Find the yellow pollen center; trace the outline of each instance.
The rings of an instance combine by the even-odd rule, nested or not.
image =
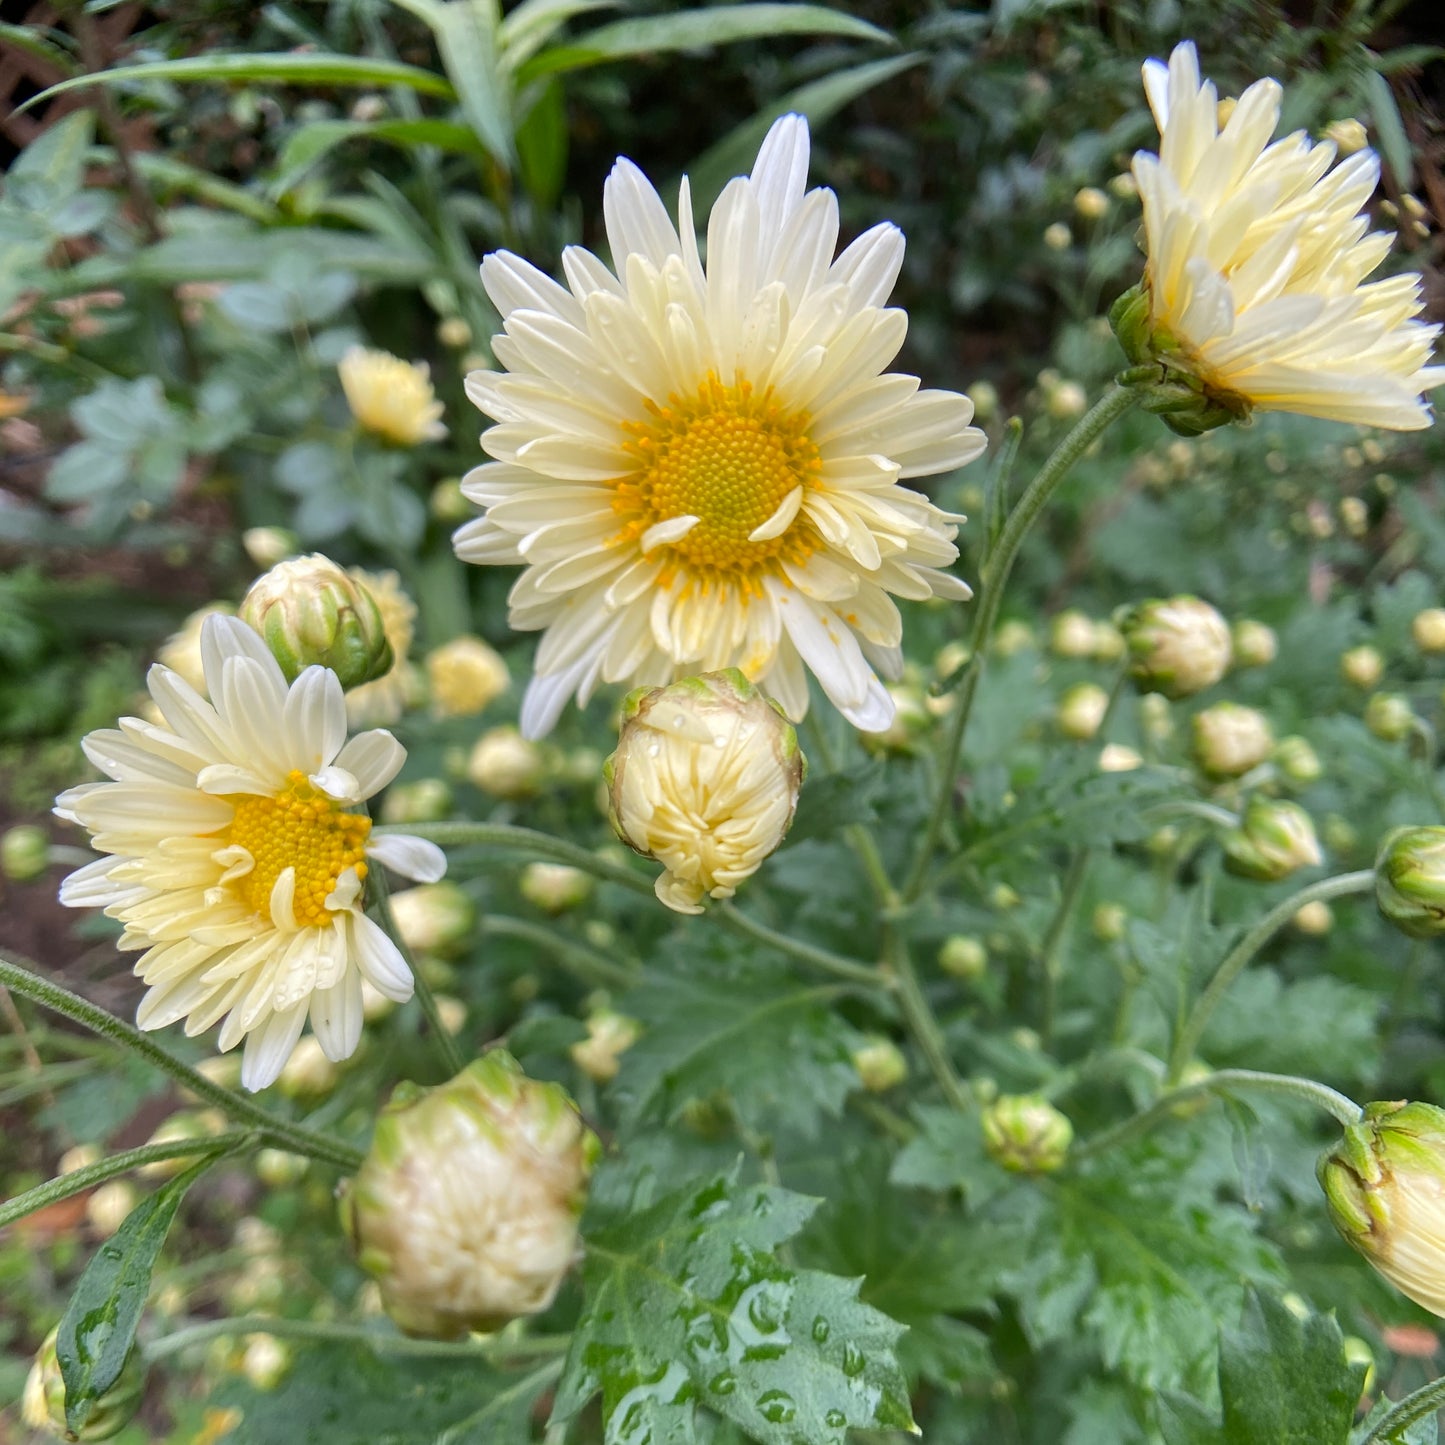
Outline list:
[[[372,822],[364,815],[343,811],[335,802],[310,784],[303,772],[292,770],[285,790],[276,796],[232,795],[234,816],[226,842],[246,848],[255,866],[235,884],[245,902],[261,916],[269,916],[271,894],[277,879],[288,867],[295,869],[294,915],[300,927],[327,925],[332,916],[324,906],[343,872],[351,867],[362,880],[367,875],[364,847]]]
[[[801,562],[816,548],[811,529],[796,510],[776,534],[752,541],[752,534],[773,519],[797,488],[805,495],[820,484],[821,458],[807,431],[812,420],[804,410],[785,411],[769,388],[758,393],[746,379],[725,386],[710,372],[692,396],[671,395],[664,406],[648,401],[649,420],[622,424],[628,436],[623,448],[637,461],[636,470],[614,481],[614,507],[626,524],[619,540],[638,541],[655,525],[691,515],[699,520],[683,537],[661,543],[693,570],[707,574],[751,574],[775,558]]]

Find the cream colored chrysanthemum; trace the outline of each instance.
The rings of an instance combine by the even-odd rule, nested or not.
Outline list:
[[[511,626],[544,632],[521,715],[528,736],[545,734],[571,696],[585,702],[599,682],[665,683],[679,676],[735,666],[766,686],[794,719],[807,711],[807,669],[851,722],[870,731],[887,727],[894,705],[873,670],[895,679],[901,668],[901,619],[891,596],[967,598],[970,590],[950,572],[956,521],[902,481],[949,470],[977,457],[986,443],[964,395],[919,389],[915,377],[885,372],[905,339],[906,314],[884,306],[903,260],[903,236],[892,224],[874,226],[833,260],[839,224],[836,197],[825,188],[804,193],[810,146],[805,120],[787,115],[771,128],[750,176],[731,180],[709,218],[706,268],[700,259],[686,179],[675,227],[653,187],[629,160],[618,160],[603,195],[614,270],[578,246],[563,252],[566,288],[506,251],[485,258],[482,279],[506,326],[492,347],[505,372],[476,371],[467,378],[468,396],[497,422],[481,439],[493,460],[464,479],[464,494],[487,512],[455,533],[457,555],[476,564],[528,564],[511,593]]]
[[[59,897],[68,906],[101,907],[125,926],[118,947],[143,952],[134,969],[149,987],[136,1016],[140,1027],[154,1030],[184,1018],[192,1036],[225,1019],[218,1043],[223,1052],[245,1039],[242,1081],[254,1091],[274,1081],[294,1048],[307,1018],[328,1058],[345,1059],[355,1050],[362,1026],[361,979],[398,1001],[409,999],[414,984],[400,951],[360,908],[369,859],[428,882],[446,870],[441,850],[418,839],[394,835],[372,840],[363,802],[390,781],[405,760],[402,745],[381,729],[347,739],[343,693],[334,672],[310,666],[290,686],[257,633],[236,619],[212,617],[202,629],[201,648],[209,702],[169,667],[153,666],[147,684],[165,724],[129,718],[85,737],[85,754],[111,781],[80,785],[59,796],[55,812],[89,830],[101,857],[66,878]]]
[[[1152,348],[1165,364],[1195,378],[1211,402],[1236,416],[1258,407],[1394,429],[1423,429],[1431,418],[1421,393],[1445,382],[1445,368],[1428,365],[1437,328],[1419,323],[1421,280],[1412,273],[1364,283],[1391,248],[1390,235],[1368,232],[1368,217],[1360,213],[1377,187],[1379,168],[1374,152],[1362,149],[1332,168],[1337,146],[1297,132],[1270,144],[1280,116],[1281,86],[1264,79],[1246,89],[1222,126],[1215,86],[1201,80],[1194,46],[1187,42],[1175,48],[1167,65],[1154,59],[1144,65],[1144,85],[1161,133],[1160,154],[1138,153],[1132,166],[1142,200],[1148,258],[1145,277]]]
[[[426,363],[409,363],[383,350],[352,346],[344,353],[337,367],[346,400],[359,425],[395,445],[411,446],[445,437],[447,429],[441,420],[444,408],[435,398]]]
[[[393,662],[391,669],[378,679],[347,690],[345,696],[348,721],[352,727],[375,723],[391,723],[401,717],[409,697],[416,689],[413,666],[408,660],[417,612],[417,606],[401,587],[396,571],[370,572],[360,568],[349,568],[348,575],[372,596],[380,613],[384,635],[392,650]]]

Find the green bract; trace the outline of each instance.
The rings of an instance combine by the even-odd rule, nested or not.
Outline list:
[[[1381,913],[1403,931],[1416,938],[1431,938],[1445,935],[1445,828],[1432,826],[1398,828],[1383,838],[1375,863],[1377,900]]]

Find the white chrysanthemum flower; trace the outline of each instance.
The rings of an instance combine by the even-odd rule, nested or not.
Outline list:
[[[211,617],[202,630],[201,649],[209,700],[161,664],[151,668],[147,684],[165,725],[127,718],[84,739],[85,754],[111,781],[80,785],[59,796],[55,813],[86,828],[102,857],[67,877],[59,895],[67,906],[100,907],[125,925],[119,948],[144,951],[134,970],[150,987],[136,1014],[140,1028],[158,1029],[184,1018],[191,1036],[225,1019],[218,1042],[223,1053],[246,1039],[242,1080],[252,1091],[272,1083],[295,1047],[307,1017],[328,1058],[343,1060],[356,1049],[362,1026],[362,979],[398,1002],[410,997],[414,983],[399,949],[360,907],[369,859],[426,882],[442,877],[447,860],[435,845],[404,835],[370,839],[371,822],[359,805],[394,778],[406,756],[403,747],[384,729],[347,739],[344,695],[334,672],[310,666],[288,687],[279,666],[254,630],[234,618]]]
[[[894,679],[901,672],[901,618],[891,597],[970,596],[951,573],[956,521],[903,481],[945,471],[974,459],[986,445],[965,395],[920,389],[915,377],[885,372],[906,335],[906,313],[884,306],[902,263],[904,237],[891,223],[874,226],[833,259],[839,224],[836,197],[826,188],[805,192],[810,143],[805,120],[793,114],[772,126],[750,176],[731,180],[709,218],[706,268],[700,258],[686,179],[681,186],[678,226],[638,167],[621,158],[606,183],[603,208],[615,270],[578,246],[563,252],[566,288],[506,251],[486,257],[481,277],[505,324],[492,349],[507,372],[472,372],[467,393],[497,423],[481,439],[493,462],[471,472],[462,489],[487,515],[457,530],[456,553],[471,563],[528,565],[511,592],[511,626],[545,631],[521,714],[525,733],[547,732],[571,696],[585,702],[599,682],[659,682],[737,665],[798,719],[808,707],[807,669],[855,726],[883,730],[894,706],[873,668]]]
[[[1337,146],[1297,132],[1271,144],[1280,115],[1281,86],[1264,79],[1245,90],[1222,127],[1214,84],[1201,81],[1195,47],[1187,42],[1175,47],[1167,66],[1155,59],[1144,64],[1144,85],[1161,134],[1160,152],[1137,154],[1132,167],[1141,197],[1148,258],[1145,279],[1152,347],[1161,360],[1198,379],[1209,399],[1236,416],[1256,407],[1401,430],[1429,426],[1430,411],[1420,394],[1445,382],[1445,368],[1428,365],[1439,328],[1419,323],[1421,278],[1409,273],[1364,283],[1391,248],[1390,235],[1370,232],[1362,210],[1378,185],[1379,163],[1373,152],[1362,149],[1332,168]]]
[[[338,362],[338,373],[349,407],[360,426],[385,440],[399,446],[413,446],[445,437],[447,429],[442,420],[444,405],[436,399],[426,363],[410,363],[383,350],[351,346]]]

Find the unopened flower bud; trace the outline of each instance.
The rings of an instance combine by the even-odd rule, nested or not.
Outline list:
[[[452,787],[442,778],[425,778],[410,782],[393,784],[384,795],[380,815],[383,822],[390,824],[414,824],[439,821],[449,818],[453,803]]]
[[[1143,765],[1143,756],[1136,750],[1123,744],[1111,743],[1104,746],[1100,753],[1098,764],[1100,771],[1110,773],[1134,771]]]
[[[138,1203],[139,1197],[133,1185],[128,1180],[114,1179],[96,1188],[86,1201],[86,1217],[96,1235],[104,1240],[114,1235]]]
[[[203,1112],[184,1110],[170,1116],[157,1127],[147,1142],[151,1145],[204,1139],[213,1136],[217,1131],[214,1118]],[[179,1155],[171,1159],[156,1161],[140,1167],[136,1172],[143,1178],[171,1178],[195,1162],[197,1155]]]
[[[627,696],[618,747],[604,765],[613,826],[622,840],[639,853],[665,865],[655,887],[659,901],[679,912],[701,913],[703,897],[728,898],[783,841],[791,824],[807,765],[790,722],[737,668],[682,680],[667,687],[636,690]]]
[[[1363,716],[1365,724],[1372,735],[1385,742],[1399,742],[1409,736],[1415,724],[1415,715],[1409,699],[1403,695],[1392,693],[1375,693],[1368,699]]]
[[[1131,675],[1142,690],[1158,692],[1172,700],[1193,695],[1219,681],[1230,663],[1232,647],[1229,627],[1216,609],[1196,597],[1182,595],[1170,599],[1145,601],[1127,610],[1119,619],[1129,652]]]
[[[1021,905],[1022,898],[1018,891],[1008,884],[1000,881],[989,890],[989,902],[997,911],[1011,911]]]
[[[481,712],[507,689],[510,679],[505,661],[480,637],[465,635],[453,639],[428,653],[424,661],[430,692],[433,712],[440,717],[470,716]]]
[[[321,665],[336,673],[344,689],[373,681],[392,669],[394,657],[375,598],[355,578],[319,553],[279,563],[255,582],[241,604],[239,616],[262,636],[289,682],[310,665]]]
[[[1278,650],[1277,636],[1273,629],[1262,623],[1252,619],[1242,619],[1235,623],[1231,631],[1233,665],[1237,668],[1249,668],[1265,666],[1274,661]]]
[[[446,427],[441,421],[444,405],[436,400],[426,363],[409,363],[385,351],[354,346],[345,351],[337,367],[342,387],[353,416],[362,428],[392,445],[409,447],[446,436]]]
[[[1445,1317],[1445,1111],[1430,1104],[1398,1101],[1369,1103],[1360,1122],[1346,1127],[1340,1143],[1320,1160],[1316,1172],[1326,1197],[1330,1217],[1342,1236],[1403,1294],[1436,1315]]]
[[[1168,700],[1158,693],[1148,693],[1138,700],[1138,713],[1141,730],[1146,738],[1157,743],[1165,742],[1173,736],[1175,729],[1173,711]]]
[[[892,1040],[882,1036],[871,1036],[853,1052],[851,1058],[865,1090],[871,1093],[883,1093],[903,1082],[908,1077],[908,1063],[902,1052]]]
[[[249,1383],[257,1390],[266,1392],[275,1389],[291,1365],[291,1349],[285,1342],[269,1334],[257,1334],[249,1339],[242,1356],[242,1372]]]
[[[145,1371],[137,1350],[132,1349],[127,1356],[119,1377],[109,1390],[92,1404],[82,1426],[74,1433],[68,1428],[65,1411],[66,1393],[56,1350],[58,1326],[49,1332],[36,1354],[25,1385],[21,1405],[22,1420],[27,1427],[61,1440],[98,1441],[109,1439],[119,1433],[134,1417],[140,1405],[145,1385]]]
[[[557,915],[578,907],[589,898],[593,890],[593,877],[580,869],[566,865],[539,861],[530,863],[523,868],[519,882],[519,890],[524,898],[547,913]]]
[[[43,875],[49,865],[49,837],[44,829],[36,825],[26,824],[9,828],[0,839],[0,875],[11,882],[29,882]]]
[[[1280,740],[1272,754],[1273,761],[1280,775],[1286,782],[1299,787],[1305,787],[1319,780],[1323,773],[1322,764],[1313,746],[1303,736],[1291,735]]]
[[[578,1254],[577,1220],[599,1145],[562,1087],[530,1080],[508,1053],[495,1049],[443,1085],[430,1089],[402,1083],[380,1117],[365,1161],[342,1199],[342,1220],[363,1269],[378,1280],[386,1313],[408,1334],[455,1339],[470,1331],[493,1331],[514,1318],[546,1310]]]
[[[506,726],[489,730],[477,740],[466,762],[466,775],[478,788],[494,797],[506,800],[519,800],[533,796],[541,787],[546,772],[544,756],[538,745],[523,738],[515,727]]]
[[[1071,609],[1055,615],[1050,624],[1050,650],[1057,656],[1063,658],[1083,659],[1093,657],[1096,639],[1095,622],[1083,612]]]
[[[1321,900],[1312,900],[1298,909],[1292,919],[1293,926],[1301,933],[1307,936],[1323,936],[1329,933],[1333,927],[1334,919],[1333,911],[1327,903]]]
[[[1445,935],[1445,829],[1434,825],[1397,828],[1383,838],[1375,865],[1377,902],[1383,915],[1411,937],[1430,938]]]
[[[1066,1117],[1043,1097],[1036,1095],[1015,1096],[1002,1095],[984,1109],[981,1118],[984,1146],[990,1157],[1008,1171],[1024,1173],[1044,1173],[1059,1169],[1065,1162],[1073,1137],[1072,1125]]]
[[[1347,534],[1356,539],[1364,537],[1369,529],[1369,509],[1365,500],[1357,496],[1346,496],[1341,499],[1338,505],[1339,516]]]
[[[1311,817],[1297,804],[1255,795],[1247,805],[1240,826],[1227,832],[1222,840],[1225,854],[1225,866],[1232,873],[1261,881],[1278,881],[1305,867],[1318,865],[1323,859]]]
[[[1018,619],[1005,620],[997,629],[992,640],[992,649],[998,657],[1007,658],[1032,648],[1037,644],[1033,629],[1026,623]]]
[[[1324,138],[1334,143],[1341,156],[1350,156],[1363,149],[1368,145],[1368,133],[1364,124],[1356,118],[1344,118],[1332,122],[1325,128]]]
[[[256,1156],[256,1173],[261,1182],[273,1188],[282,1188],[294,1185],[304,1178],[309,1166],[308,1157],[283,1150],[269,1148],[259,1150]]]
[[[570,1057],[584,1073],[596,1083],[610,1082],[620,1070],[620,1056],[636,1042],[641,1031],[637,1020],[610,1009],[597,1009],[586,1020],[587,1038],[572,1045],[569,1050]]]
[[[390,909],[398,932],[407,946],[415,952],[442,958],[452,957],[463,951],[474,935],[476,927],[476,907],[469,895],[454,882],[442,882],[418,885],[395,893],[390,899]]]
[[[434,520],[449,526],[455,526],[475,516],[475,509],[467,501],[461,489],[461,480],[457,477],[448,477],[439,481],[433,486],[428,499],[428,512]]]
[[[441,321],[437,328],[437,338],[444,345],[458,349],[468,346],[472,339],[472,330],[466,321],[458,316],[448,316]]]
[[[979,939],[967,935],[955,934],[946,938],[939,951],[938,960],[940,969],[949,976],[965,981],[975,981],[983,977],[987,969],[988,957],[985,947]]]
[[[1269,758],[1274,746],[1274,738],[1267,718],[1255,709],[1224,701],[1197,713],[1192,720],[1194,753],[1202,769],[1212,777],[1235,777],[1243,775]]]
[[[1087,186],[1077,192],[1074,199],[1075,210],[1082,217],[1088,220],[1096,220],[1102,218],[1108,212],[1111,203],[1107,194],[1097,187]]]
[[[1060,699],[1056,711],[1056,726],[1065,737],[1085,742],[1095,736],[1101,726],[1109,706],[1109,694],[1104,688],[1092,683],[1079,683],[1066,690]]]
[[[1046,227],[1043,233],[1043,242],[1050,250],[1061,251],[1068,249],[1072,242],[1072,234],[1068,225],[1062,222],[1055,222]]]
[[[1417,647],[1422,651],[1429,653],[1438,653],[1445,652],[1445,608],[1436,608],[1423,609],[1412,619],[1411,628],[1412,637]]]
[[[1118,903],[1099,903],[1094,909],[1091,921],[1091,928],[1095,937],[1102,942],[1114,942],[1123,938],[1127,927],[1128,915],[1125,909]]]
[[[1094,622],[1092,656],[1094,660],[1101,662],[1112,662],[1121,659],[1127,651],[1127,643],[1122,631],[1111,622],[1104,620]]]
[[[1060,420],[1069,420],[1082,415],[1087,408],[1088,402],[1087,393],[1081,384],[1072,380],[1062,380],[1049,390],[1046,398],[1045,409],[1051,417]]]
[[[1377,649],[1368,645],[1361,645],[1345,652],[1340,659],[1341,676],[1352,685],[1367,691],[1377,686],[1384,674],[1384,660]]]
[[[1000,401],[996,387],[988,380],[979,380],[968,387],[966,393],[974,406],[974,419],[979,423],[985,423],[992,419],[998,412]]]
[[[295,533],[285,528],[270,526],[246,528],[241,538],[243,548],[250,561],[258,568],[269,569],[294,556],[298,550],[299,540]]]

